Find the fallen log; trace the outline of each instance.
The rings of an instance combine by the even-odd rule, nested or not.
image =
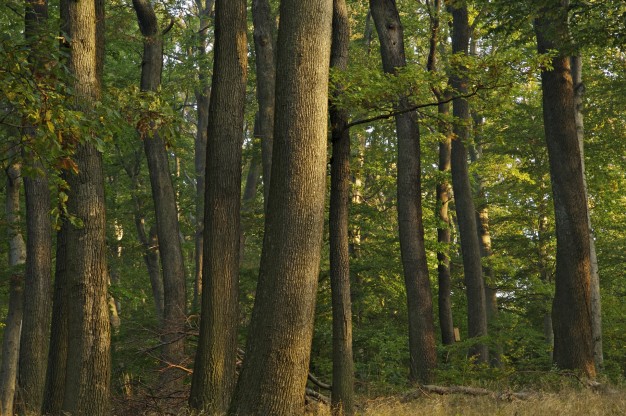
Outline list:
[[[527,392],[513,392],[509,391],[501,392],[495,392],[487,389],[467,386],[450,386],[422,385],[424,386],[419,386],[417,391],[409,393],[404,396],[402,401],[409,401],[425,395],[428,397],[429,393],[442,395],[453,394],[460,394],[474,396],[489,396],[499,400],[516,400],[514,399],[524,400],[531,397],[533,393]]]

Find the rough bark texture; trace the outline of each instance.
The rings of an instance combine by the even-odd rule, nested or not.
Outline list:
[[[66,222],[61,232],[64,241],[61,245],[65,252],[61,257],[65,264],[64,276],[59,282],[65,289],[60,302],[66,302],[64,313],[59,322],[53,322],[53,332],[65,332],[60,328],[67,323],[67,338],[60,341],[60,348],[67,344],[67,358],[65,368],[56,368],[51,371],[53,377],[65,373],[64,388],[54,391],[47,390],[47,396],[62,397],[61,411],[72,414],[109,415],[110,351],[110,332],[107,301],[108,278],[106,265],[104,188],[101,155],[87,139],[75,137],[77,143],[73,157],[78,169],[77,173],[66,173],[66,180],[69,186],[67,208],[69,213],[81,223],[79,227]],[[70,2],[65,3],[66,11],[61,14],[67,18],[67,32],[72,41],[69,45],[69,69],[73,77],[73,88],[76,108],[89,114],[100,94],[100,81],[97,76],[97,33],[103,33],[97,30],[96,2]],[[55,366],[65,360],[54,362]]]
[[[485,294],[475,209],[469,177],[467,148],[470,132],[471,117],[467,100],[462,98],[458,98],[453,101],[453,114],[457,120],[454,125],[454,137],[452,141],[451,158],[452,179],[455,205],[459,227],[468,307],[468,334],[469,338],[487,336],[487,320]],[[457,7],[448,6],[453,16],[452,47],[453,53],[462,53],[467,55],[469,44],[469,29],[467,8],[464,2],[460,2]],[[450,83],[456,94],[462,95],[467,93],[468,88],[464,68],[456,68],[450,79]],[[470,354],[476,357],[479,362],[488,363],[488,350],[485,344],[477,344],[470,349]]]
[[[25,286],[28,290],[28,295],[24,299],[24,305],[19,364],[19,387],[20,405],[23,412],[29,414],[41,412],[45,383],[51,313],[52,291],[51,281],[52,227],[50,219],[50,197],[47,174],[43,165],[34,154],[26,152],[26,158],[37,171],[41,172],[40,176],[24,178],[27,238],[26,255]],[[48,5],[46,0],[29,0],[26,7],[25,24],[25,36],[27,41],[32,39],[33,52],[30,60],[35,72],[43,66],[42,57],[37,49],[42,46],[38,40],[38,35],[45,26],[48,15]],[[28,127],[26,134],[33,137],[35,132]]]
[[[275,81],[276,75],[275,52],[275,40],[274,36],[275,22],[272,15],[269,0],[252,0],[252,13],[254,28],[254,39],[257,85],[257,100],[259,108],[258,119],[258,129],[255,127],[255,137],[261,138],[262,146],[262,151],[264,206],[267,208],[270,184],[275,104]]]
[[[6,170],[7,178],[5,208],[8,233],[9,248],[8,265],[13,269],[10,274],[9,297],[9,302],[3,337],[2,350],[2,361],[0,369],[0,414],[12,415],[16,386],[20,348],[20,335],[22,331],[24,274],[20,267],[24,264],[26,256],[26,249],[20,228],[20,191],[22,183],[20,164],[11,162]],[[10,152],[9,157],[16,157],[15,152]]]
[[[332,152],[331,167],[331,185],[329,222],[330,244],[330,270],[333,324],[333,362],[332,399],[331,407],[334,415],[354,415],[354,368],[352,346],[352,314],[350,290],[349,209],[351,176],[350,169],[350,139],[349,130],[344,128],[348,121],[348,111],[336,108],[331,104],[330,112]],[[333,0],[333,30],[330,66],[340,71],[346,70],[348,63],[348,51],[350,36],[347,6],[345,0]],[[343,92],[339,86],[332,95],[337,96]]]
[[[544,70],[541,74],[542,84],[544,125],[549,158],[555,214],[557,242],[555,288],[552,314],[554,331],[554,362],[559,368],[580,370],[589,377],[595,377],[591,315],[589,226],[580,150],[576,126],[574,90],[569,58],[565,51],[552,59],[552,70]],[[559,1],[551,1],[542,11],[541,17],[534,22],[539,53],[563,49],[567,40],[567,11]]]
[[[52,321],[50,336],[49,351],[44,394],[44,402],[42,408],[42,413],[55,415],[60,414],[64,395],[68,342],[68,307],[67,294],[68,290],[67,261],[67,250],[66,245],[68,221],[64,221],[57,235],[56,250],[56,263],[53,298]]]
[[[160,375],[162,387],[166,390],[174,390],[180,386],[184,373],[169,364],[180,365],[184,359],[184,328],[186,317],[185,273],[181,245],[175,192],[171,177],[168,156],[164,140],[157,132],[150,129],[143,138],[154,204],[160,257],[163,275],[164,309],[162,333],[162,358],[166,368]],[[133,5],[136,11],[141,32],[144,37],[144,45],[141,76],[141,90],[155,92],[160,85],[163,60],[163,43],[156,15],[150,3],[146,0],[133,0]]]
[[[197,111],[197,129],[194,147],[194,161],[196,180],[196,203],[195,266],[194,292],[192,308],[195,312],[200,308],[202,285],[203,241],[204,217],[204,204],[206,157],[207,135],[210,91],[209,70],[205,68],[208,43],[208,30],[211,20],[211,15],[215,0],[196,0],[196,5],[199,11],[200,23],[200,28],[198,44],[196,50],[196,57],[199,63],[199,86],[195,91]]]
[[[416,113],[412,111],[395,116],[398,141],[397,191],[398,214],[401,254],[406,286],[409,323],[410,379],[416,381],[427,382],[431,381],[436,363],[435,336],[432,300],[424,242],[424,230],[422,221],[420,139]],[[383,68],[386,73],[395,74],[398,68],[406,66],[406,60],[404,52],[403,31],[395,0],[370,0],[370,8],[380,41]],[[400,111],[410,106],[407,96],[400,97],[397,107]]]
[[[243,126],[247,69],[246,0],[216,0],[215,50],[208,127],[206,174],[203,282],[200,334],[196,355],[189,403],[191,407],[212,414],[221,414],[227,410],[234,389],[237,346],[238,309],[238,284],[240,237],[241,169]]]
[[[448,177],[451,167],[451,148],[452,130],[447,122],[443,121],[439,123],[438,129],[442,136],[439,143],[438,160],[439,179],[436,188],[436,197],[438,222],[437,233],[437,240],[440,248],[437,253],[438,265],[438,311],[440,328],[443,345],[452,345],[455,341],[451,302],[451,284],[450,261],[446,247],[450,246],[450,231],[451,223],[448,213],[451,189]],[[431,4],[428,0],[431,35],[429,41],[429,53],[427,63],[427,70],[432,72],[437,71],[437,49],[439,48],[441,4],[439,0],[435,0]],[[438,107],[438,113],[443,120],[449,116],[450,108],[450,103],[440,103]],[[433,91],[439,102],[449,99],[449,94],[434,88]]]
[[[589,242],[590,250],[590,287],[592,322],[592,331],[594,355],[594,360],[597,372],[601,371],[603,367],[602,321],[600,283],[598,263],[595,244],[595,239],[591,219],[590,212],[588,208],[588,222],[590,238]],[[583,174],[583,180],[586,199],[588,202],[588,190],[585,172],[584,149],[584,128],[582,108],[583,104],[583,96],[585,87],[582,80],[582,60],[581,56],[572,56],[570,59],[574,91],[575,109],[575,117]]]
[[[309,363],[323,226],[326,166],[328,83],[329,56],[331,47],[332,0],[283,0],[279,11],[281,16],[278,39],[277,86],[272,175],[259,278],[244,364],[229,413],[236,415],[291,415],[303,413],[304,395]]]

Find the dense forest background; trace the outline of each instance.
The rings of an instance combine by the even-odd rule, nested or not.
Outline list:
[[[538,50],[536,34],[544,24],[558,32],[558,15],[541,2],[474,1],[346,1],[345,62],[332,55],[328,89],[331,113],[328,125],[324,217],[309,370],[320,382],[309,388],[330,395],[323,385],[333,380],[333,291],[342,291],[350,308],[354,387],[357,394],[366,397],[403,391],[414,381],[444,385],[552,388],[570,375],[591,374],[582,366],[563,367],[553,364],[553,315],[575,313],[577,305],[553,302],[557,265],[557,235],[541,76],[553,70],[559,55],[576,57],[581,80],[573,82],[584,127],[583,163],[591,237],[595,245],[601,304],[601,334],[595,334],[597,380],[620,385],[626,376],[625,256],[626,248],[626,7],[622,1],[569,1],[564,8],[568,43]],[[236,360],[241,365],[249,332],[262,260],[266,214],[273,209],[268,187],[272,136],[289,123],[279,116],[291,106],[273,107],[274,98],[292,75],[281,71],[284,41],[275,39],[280,19],[288,31],[292,20],[280,18],[279,1],[237,1],[216,11],[213,1],[95,1],[101,37],[93,69],[102,82],[98,94],[80,92],[75,54],[59,2],[47,3],[47,19],[30,19],[23,1],[5,0],[0,8],[0,164],[8,179],[1,181],[0,242],[0,316],[3,321],[3,375],[10,359],[20,363],[2,384],[27,368],[20,358],[8,356],[11,315],[33,311],[27,299],[39,302],[55,337],[60,316],[80,315],[67,293],[68,310],[58,311],[54,275],[64,272],[58,248],[67,243],[66,264],[92,243],[80,231],[89,229],[72,201],[81,185],[83,147],[100,154],[106,222],[104,226],[105,271],[100,278],[111,324],[111,365],[106,372],[115,409],[137,412],[186,405],[191,385],[192,408],[211,409],[195,389],[215,375],[192,375],[197,347],[207,343],[201,324],[203,257],[206,272],[236,274],[238,308],[225,309],[223,326],[234,316]],[[421,278],[432,306],[418,334],[434,333],[432,374],[411,359],[410,348],[428,343],[408,338],[411,323],[397,209],[406,193],[398,185],[406,142],[400,138],[400,118],[409,113],[418,127],[417,177],[425,253]],[[482,274],[485,330],[476,332],[467,277],[467,251],[462,250],[463,211],[454,176],[442,161],[442,145],[463,135],[475,237],[480,245],[479,270]],[[347,131],[347,176],[349,214],[346,239],[349,261],[348,286],[334,286],[333,253],[331,182],[340,149],[334,146]],[[405,62],[388,66],[381,27],[400,33]],[[24,243],[49,241],[49,271],[36,274]],[[210,219],[212,234],[203,227],[205,188],[207,197],[229,202],[222,217]],[[229,81],[217,86],[213,76],[217,57],[235,56],[235,41],[239,58],[225,63],[220,76]],[[32,225],[28,205],[37,199],[50,221]],[[459,12],[467,12],[466,47],[456,48]],[[376,20],[377,6],[387,13],[397,7],[399,27],[385,14],[383,27]],[[231,138],[231,149],[220,154],[210,135]],[[309,22],[307,32],[294,30],[293,37],[313,37],[317,23]],[[35,355],[52,357],[46,335]],[[287,292],[276,290],[274,303],[292,304]],[[231,176],[233,155],[240,151],[240,172]],[[19,379],[16,406],[29,406],[29,395],[20,395]],[[464,118],[452,107],[462,100],[469,105]],[[233,292],[217,290],[212,301],[216,305]],[[441,280],[443,265],[449,271],[449,280]],[[322,18],[318,35],[328,32]],[[44,2],[26,1],[35,10]],[[226,375],[223,389],[233,387]]]

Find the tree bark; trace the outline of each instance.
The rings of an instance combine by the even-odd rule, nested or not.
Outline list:
[[[400,244],[407,296],[409,325],[410,379],[414,381],[428,382],[432,380],[436,362],[435,336],[432,301],[424,241],[424,229],[422,221],[420,139],[416,111],[402,113],[395,117],[398,141],[397,192]],[[370,0],[370,8],[380,41],[383,68],[386,73],[395,74],[398,68],[406,66],[406,60],[404,50],[403,31],[395,0]],[[410,107],[408,97],[401,96],[396,106],[400,111]]]
[[[257,85],[257,100],[259,109],[258,116],[258,129],[255,128],[255,137],[261,138],[262,146],[263,184],[264,205],[266,209],[268,203],[271,173],[275,103],[275,81],[276,75],[275,48],[276,44],[274,36],[275,26],[275,20],[272,15],[269,0],[252,0],[252,13],[254,28],[254,39]]]
[[[160,373],[161,385],[165,390],[175,390],[182,386],[182,377],[186,374],[170,364],[180,365],[184,359],[186,307],[185,272],[181,247],[176,196],[171,177],[169,162],[164,140],[157,131],[151,131],[143,138],[154,204],[160,257],[163,275],[164,311],[162,333],[162,357],[166,369]],[[141,76],[141,91],[156,92],[160,86],[163,61],[163,36],[159,29],[157,17],[152,6],[148,0],[133,0],[141,32],[144,37],[144,45]]]
[[[0,368],[0,414],[12,415],[16,389],[20,348],[20,337],[22,328],[23,306],[24,273],[20,268],[25,263],[26,255],[26,250],[20,227],[20,189],[22,184],[21,171],[21,166],[19,162],[11,160],[6,172],[7,178],[5,209],[8,232],[9,249],[8,264],[11,269],[9,291],[9,301],[7,317],[5,323],[2,347],[2,360]],[[15,158],[17,152],[13,151],[8,155],[11,159]]]
[[[444,136],[439,141],[438,162],[439,179],[436,188],[436,202],[438,219],[437,236],[439,247],[437,252],[438,268],[438,313],[443,345],[452,345],[455,341],[451,302],[451,283],[450,262],[448,251],[450,244],[450,231],[451,223],[448,213],[451,189],[448,177],[451,167],[451,148],[452,132],[448,122],[440,121],[438,127],[439,132]],[[429,53],[427,63],[427,70],[431,72],[437,71],[437,49],[439,45],[441,4],[439,0],[435,0],[432,4],[427,2],[429,9],[431,35],[429,41]],[[438,107],[438,114],[442,120],[449,116],[450,108],[450,103],[440,103]],[[450,98],[450,94],[434,88],[433,91],[438,101],[445,101]]]
[[[281,74],[276,83],[276,113],[271,184],[257,292],[249,332],[246,356],[229,413],[251,415],[290,415],[303,413],[304,391],[308,373],[323,226],[326,167],[328,84],[329,55],[331,47],[332,0],[286,0],[281,2],[278,41],[277,73]]]
[[[591,221],[591,216],[588,208],[587,214],[590,238],[589,242],[590,250],[590,275],[591,317],[594,359],[597,373],[601,371],[603,367],[602,324],[602,320],[599,271],[595,243],[595,238]],[[582,108],[583,104],[584,85],[582,79],[582,60],[581,56],[577,55],[570,58],[575,105],[575,116],[583,175],[583,181],[585,193],[585,200],[588,201],[588,190],[585,171],[584,150],[584,128]]]
[[[216,9],[215,51],[208,126],[206,173],[203,284],[200,335],[196,355],[189,403],[191,407],[212,414],[222,413],[227,410],[235,386],[238,318],[238,283],[240,244],[241,170],[243,127],[247,70],[246,0],[229,1],[217,0]]]
[[[455,205],[459,227],[465,279],[468,309],[468,334],[470,338],[486,336],[488,332],[485,294],[475,209],[469,177],[467,146],[470,135],[470,127],[471,119],[468,101],[463,98],[456,98],[453,102],[453,114],[456,119],[454,126],[454,139],[452,140],[451,157],[452,180]],[[453,16],[452,45],[452,52],[467,55],[469,44],[469,30],[467,6],[464,1],[454,6],[448,6]],[[468,90],[466,72],[465,68],[455,68],[456,72],[450,78],[450,84],[457,95],[466,95]],[[487,363],[489,359],[488,349],[485,344],[477,343],[470,350],[470,355],[476,356],[478,362]]]
[[[208,30],[211,20],[211,15],[215,0],[196,0],[196,4],[199,11],[200,23],[199,41],[196,50],[196,57],[199,64],[199,86],[195,91],[197,110],[197,129],[194,147],[194,161],[196,180],[196,203],[195,266],[194,293],[192,307],[194,311],[199,310],[201,301],[202,285],[203,241],[204,219],[204,204],[206,157],[207,136],[210,90],[210,85],[208,73],[208,68],[203,68],[206,61],[208,41]]]
[[[350,278],[349,221],[349,210],[351,175],[350,170],[350,133],[345,127],[348,122],[348,112],[331,105],[330,111],[332,152],[331,165],[331,187],[329,221],[330,245],[330,270],[333,324],[333,370],[331,410],[334,415],[354,415],[354,368],[352,346],[352,313],[350,293]],[[345,0],[333,0],[333,22],[330,67],[340,71],[345,71],[348,64],[348,51],[350,36],[347,6]],[[333,92],[334,97],[341,95],[343,89],[339,85]]]
[[[555,214],[557,242],[555,292],[552,311],[554,334],[554,362],[559,368],[579,370],[592,379],[596,374],[594,362],[590,290],[590,239],[587,207],[580,150],[575,117],[575,98],[569,57],[566,48],[568,44],[567,10],[560,2],[555,0],[544,7],[540,16],[535,21],[535,29],[539,54],[555,49],[560,53],[552,59],[552,70],[542,70],[541,76],[542,82],[544,126],[549,158]]]
[[[21,409],[25,414],[39,413],[42,407],[45,384],[51,313],[52,291],[51,271],[52,237],[52,226],[50,218],[50,193],[46,169],[33,153],[24,151],[25,158],[41,175],[34,177],[24,177],[24,183],[26,210],[26,224],[27,234],[25,284],[28,291],[24,299],[24,305],[19,364],[19,392]],[[48,4],[46,0],[29,0],[26,7],[25,30],[25,37],[39,48],[38,36],[45,27],[48,15]],[[41,70],[44,63],[37,49],[30,55],[34,71]],[[28,127],[26,133],[33,138],[35,132]]]

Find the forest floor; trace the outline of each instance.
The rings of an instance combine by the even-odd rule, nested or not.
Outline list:
[[[626,415],[626,388],[611,388],[600,391],[594,391],[590,389],[569,389],[556,392],[540,392],[526,391],[521,395],[525,398],[518,398],[504,394],[487,396],[475,396],[464,394],[447,394],[443,395],[414,391],[401,395],[366,400],[361,402],[357,414],[367,416],[413,416],[418,415],[441,416],[457,415],[468,416],[575,416]],[[319,408],[312,414],[321,416],[330,415],[330,411],[326,408]]]

